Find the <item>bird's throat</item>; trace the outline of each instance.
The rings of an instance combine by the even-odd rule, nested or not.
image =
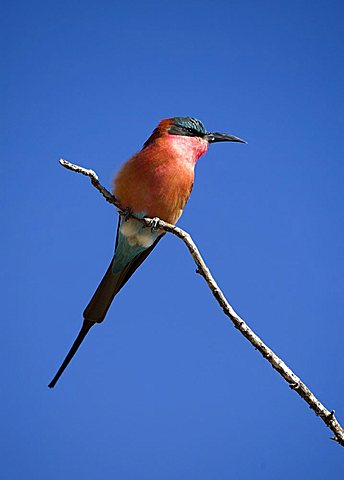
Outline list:
[[[200,137],[194,137],[178,135],[172,135],[168,134],[163,136],[161,140],[174,157],[179,157],[179,159],[186,163],[189,163],[193,168],[198,160],[203,154],[205,154],[208,148],[208,142]]]

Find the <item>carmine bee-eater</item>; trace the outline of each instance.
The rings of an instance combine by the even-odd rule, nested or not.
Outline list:
[[[122,206],[137,217],[159,218],[169,223],[175,224],[181,215],[192,190],[194,179],[194,170],[197,160],[207,151],[209,144],[223,141],[247,143],[234,135],[207,132],[201,121],[191,117],[176,117],[162,120],[145,143],[142,149],[127,161],[114,179],[114,194]],[[135,271],[151,252],[163,236],[165,232],[148,228],[133,218],[120,216],[118,226],[114,254],[106,273],[83,314],[84,320],[79,334],[49,387],[53,388],[92,326],[103,321],[115,296]]]

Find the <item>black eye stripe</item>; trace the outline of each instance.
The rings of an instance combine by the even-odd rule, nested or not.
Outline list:
[[[198,136],[203,136],[203,134],[201,132],[194,128],[190,127],[182,127],[193,135]]]

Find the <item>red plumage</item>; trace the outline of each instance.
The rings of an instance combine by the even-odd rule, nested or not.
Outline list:
[[[149,217],[157,217],[174,224],[179,218],[192,190],[194,178],[194,167],[199,157],[207,151],[208,145],[207,141],[199,137],[172,135],[167,132],[171,124],[171,119],[164,119],[146,143],[146,147],[129,159],[123,166],[114,180],[114,193],[124,207],[131,208],[133,212],[143,212]]]

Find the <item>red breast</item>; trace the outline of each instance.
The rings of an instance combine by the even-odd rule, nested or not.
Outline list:
[[[125,163],[114,180],[114,193],[124,207],[129,208],[138,213],[143,213],[150,217],[158,217],[170,223],[176,223],[182,212],[191,192],[194,179],[194,167],[199,157],[207,151],[208,142],[198,137],[181,136],[165,133],[158,135],[144,148]],[[168,120],[163,120],[158,127],[168,128]]]

